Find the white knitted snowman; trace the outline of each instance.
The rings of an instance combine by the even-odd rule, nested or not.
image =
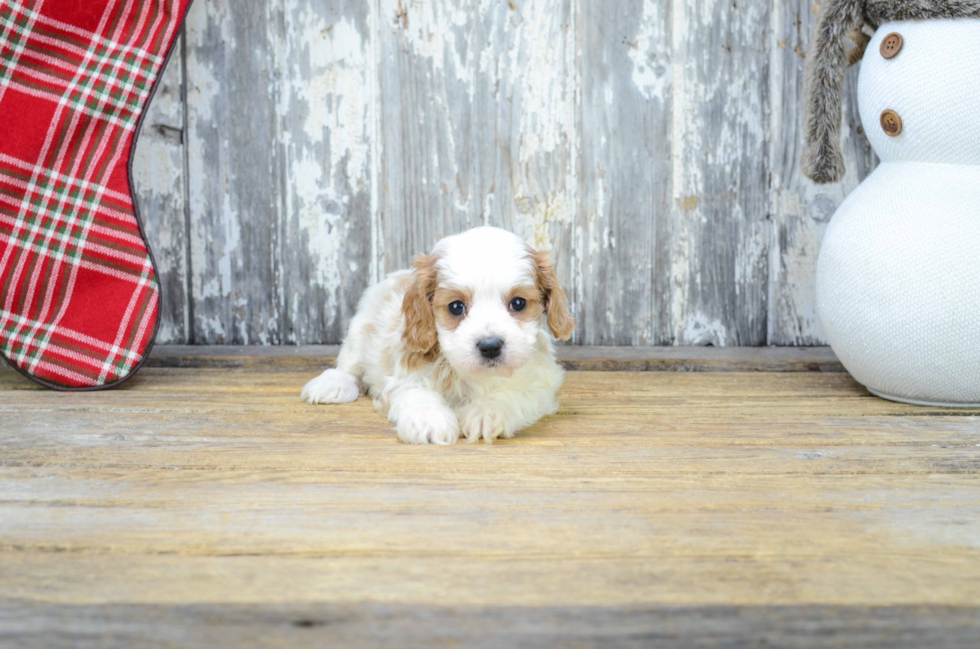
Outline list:
[[[858,87],[861,122],[882,164],[843,202],[826,231],[817,269],[817,308],[827,338],[847,370],[873,393],[889,399],[927,405],[980,406],[980,17],[887,22],[879,24],[863,58]],[[810,170],[820,168],[821,160],[804,161]]]

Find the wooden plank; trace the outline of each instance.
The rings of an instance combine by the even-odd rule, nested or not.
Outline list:
[[[447,233],[486,222],[514,229],[538,247],[553,247],[579,322],[577,344],[821,344],[811,287],[822,231],[838,203],[877,162],[861,132],[856,109],[856,68],[848,77],[844,148],[851,173],[840,185],[817,188],[798,173],[802,64],[815,5],[808,0],[742,5],[693,0],[631,0],[613,5],[590,0],[496,3],[405,0],[316,4],[298,0],[235,5],[223,0],[192,9],[188,22],[188,124],[177,102],[155,101],[157,129],[148,128],[139,152],[137,179],[165,286],[162,342],[237,343],[339,343],[363,287],[399,267]],[[186,130],[190,233],[181,231],[183,165],[176,137]],[[175,63],[168,72],[177,88],[181,71]]]
[[[819,5],[811,0],[794,0],[774,3],[773,24],[775,44],[771,49],[771,133],[770,156],[772,189],[771,208],[773,227],[770,254],[769,345],[817,345],[826,343],[817,316],[814,290],[816,262],[825,228],[840,203],[876,166],[877,160],[863,132],[857,108],[857,78],[860,65],[851,69],[845,82],[842,149],[848,171],[841,183],[819,186],[805,178],[798,167],[803,143],[802,137],[804,113],[802,103],[804,64],[811,30]]]
[[[187,247],[186,226],[186,173],[184,152],[183,51],[182,40],[178,39],[145,118],[132,165],[134,186],[145,233],[156,262],[161,289],[161,320],[156,341],[166,344],[188,343]]]
[[[675,344],[758,345],[766,343],[769,230],[768,129],[770,60],[769,56],[770,4],[765,2],[721,3],[710,0],[672,0],[673,78],[673,221],[671,231],[671,314]]]
[[[581,105],[579,117],[579,204],[574,241],[575,263],[574,299],[579,330],[574,340],[589,345],[642,345],[670,343],[673,339],[670,319],[671,129],[671,95],[670,6],[668,0],[639,0],[611,3],[600,0],[578,0],[576,19],[581,70]]]
[[[375,207],[377,152],[375,138],[378,70],[372,33],[375,9],[373,3],[351,0],[324,3],[290,0],[276,3],[272,38],[277,59],[278,119],[280,123],[276,155],[283,181],[282,251],[279,272],[283,304],[281,341],[292,344],[340,343],[361,295],[378,273],[376,258],[379,253],[373,240],[377,217]]]
[[[558,358],[566,369],[580,371],[679,371],[712,372],[844,372],[844,368],[829,347],[808,348],[684,347],[620,347],[560,346],[558,350]]]
[[[355,646],[395,639],[425,646],[471,641],[499,644],[569,643],[710,646],[740,638],[780,646],[871,646],[968,646],[980,621],[980,464],[980,412],[921,408],[872,398],[843,373],[569,373],[558,414],[499,444],[441,448],[401,446],[368,399],[338,407],[309,407],[296,397],[309,372],[147,368],[120,390],[83,394],[48,393],[7,372],[0,379],[0,644],[205,644],[241,637],[245,645],[342,640]]]
[[[567,371],[666,371],[701,372],[845,372],[844,368],[829,347],[803,348],[624,347],[596,347],[563,345],[558,348],[558,359]],[[340,348],[336,345],[282,346],[265,347],[224,345],[210,346],[156,345],[147,363],[148,368],[206,368],[282,370],[315,372],[333,365]],[[13,371],[4,364],[0,364],[0,373]]]
[[[843,368],[830,348],[719,348],[697,347],[585,347],[564,345],[558,347],[558,359],[569,371],[664,371],[727,372],[844,372]],[[241,368],[279,370],[303,370],[314,371],[333,365],[340,346],[282,346],[278,347],[230,346],[156,346],[148,362],[148,367],[189,368]]]
[[[277,147],[281,133],[277,113],[277,52],[272,34],[276,27],[269,3],[262,0],[211,0],[192,4],[185,24],[187,79],[187,151],[191,228],[190,235],[191,323],[190,343],[279,343],[282,339],[282,297],[279,293],[282,179]]]
[[[256,346],[223,346],[156,346],[147,362],[148,366],[160,368],[223,368],[262,369],[272,371],[283,370],[317,372],[333,366],[340,349],[339,345],[277,346],[260,347]]]
[[[575,48],[571,0],[521,0],[488,3],[475,0],[380,0],[379,33],[382,103],[384,247],[387,271],[408,267],[414,256],[429,249],[442,236],[484,223],[510,228],[538,247],[555,247],[560,277],[567,286],[571,281],[571,230],[576,201],[575,157]]]
[[[512,439],[492,446],[418,447],[401,446],[366,398],[347,406],[313,408],[295,397],[309,373],[147,369],[118,391],[90,394],[53,394],[0,380],[3,461],[0,470],[0,589],[8,599],[80,606],[116,601],[153,606],[193,603],[278,605],[299,602],[369,602],[441,607],[450,602],[457,606],[974,606],[980,594],[980,470],[976,458],[980,412],[920,408],[873,399],[845,374],[569,373],[560,412]]]
[[[505,605],[479,607],[317,603],[292,603],[280,605],[139,605],[117,604],[78,606],[12,601],[0,609],[0,635],[14,646],[56,646],[85,643],[100,647],[175,646],[179,647],[328,645],[336,647],[397,646],[456,647],[547,646],[604,647],[665,647],[770,646],[813,649],[837,649],[843,645],[856,649],[883,649],[936,647],[973,649],[980,629],[980,613],[977,608],[932,606],[874,607],[794,606],[790,607],[637,607],[625,609],[606,607],[517,607]]]
[[[187,264],[194,295],[185,318],[195,324],[184,336],[168,319],[163,341],[339,343],[363,287],[402,266],[447,233],[487,222],[514,229],[538,247],[554,246],[559,271],[579,320],[577,344],[821,344],[813,301],[813,272],[823,228],[838,203],[875,164],[856,118],[855,71],[850,74],[844,146],[851,172],[843,184],[819,189],[800,177],[798,167],[802,57],[814,10],[808,0],[743,5],[691,0],[637,0],[609,5],[590,0],[495,3],[406,0],[315,4],[298,0],[281,0],[228,12],[227,2],[194,8],[190,17],[188,155],[192,167],[190,260],[166,259],[164,272],[178,275]]]

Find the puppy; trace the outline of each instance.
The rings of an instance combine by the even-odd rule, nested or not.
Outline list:
[[[548,253],[533,250],[513,233],[490,227],[480,227],[439,241],[430,255],[417,256],[412,270],[394,273],[364,294],[337,359],[336,369],[328,370],[305,386],[301,397],[311,404],[352,402],[366,391],[373,399],[375,407],[395,425],[400,441],[415,444],[454,444],[461,436],[470,442],[508,437],[558,409],[557,392],[563,380],[563,370],[555,361],[554,338],[568,340],[574,328],[564,292],[559,287]]]

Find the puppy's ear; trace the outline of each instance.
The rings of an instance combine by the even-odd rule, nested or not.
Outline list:
[[[439,351],[438,336],[431,299],[437,287],[437,257],[421,255],[415,259],[413,266],[413,282],[405,293],[402,306],[402,312],[405,322],[403,341],[409,352],[426,360],[434,360]]]
[[[542,295],[547,315],[547,319],[550,330],[557,339],[568,340],[571,336],[575,326],[575,321],[571,316],[568,309],[568,301],[558,282],[549,253],[545,251],[537,251],[531,250],[530,255],[535,266],[536,284],[538,289]]]

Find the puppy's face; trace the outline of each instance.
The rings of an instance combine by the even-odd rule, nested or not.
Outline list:
[[[569,339],[575,324],[568,312],[566,297],[559,287],[548,255],[530,249],[516,235],[494,228],[483,227],[441,240],[430,255],[416,259],[414,283],[404,297],[403,312],[406,322],[404,342],[416,359],[433,361],[441,354],[457,372],[469,374],[493,373],[507,375],[523,365],[531,357],[542,326],[548,326],[557,339]]]

